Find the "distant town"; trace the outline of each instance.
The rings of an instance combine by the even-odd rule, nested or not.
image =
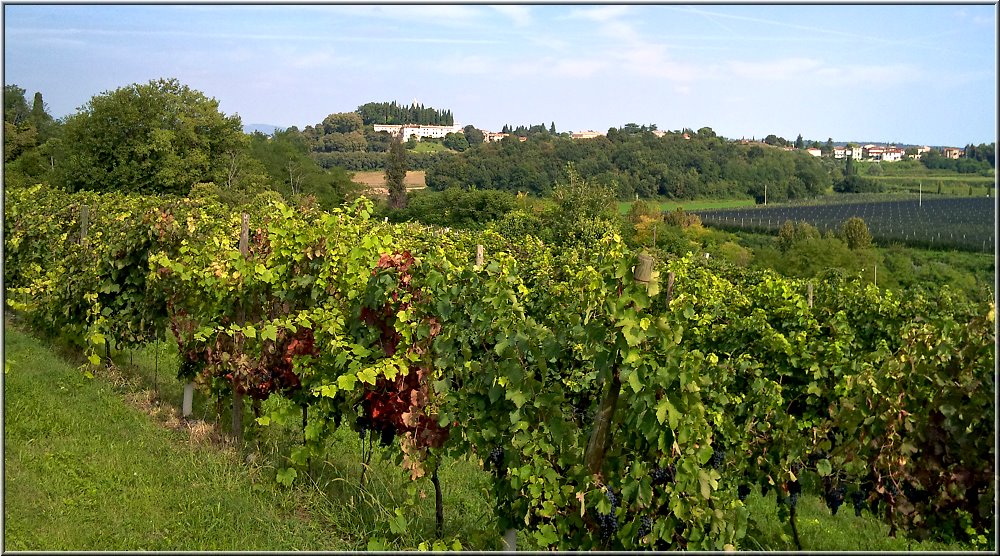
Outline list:
[[[744,144],[759,143],[777,147],[787,151],[803,150],[814,157],[831,156],[835,159],[847,159],[887,162],[895,162],[907,159],[920,159],[923,154],[931,150],[930,146],[924,146],[904,148],[894,145],[880,145],[871,143],[863,145],[848,143],[844,145],[833,145],[827,154],[819,146],[807,146],[781,145],[784,140],[780,138],[777,145],[774,141],[740,138],[739,143]],[[426,138],[435,139],[443,139],[450,133],[463,133],[464,126],[459,124],[449,125],[431,125],[409,124],[387,125],[374,124],[374,132],[386,132],[392,135],[401,135],[403,141],[408,141],[411,137],[418,140]],[[483,135],[483,142],[497,142],[509,137],[510,133],[478,129]],[[955,147],[944,147],[940,149],[942,156],[951,159],[958,159],[964,155],[964,149]],[[591,130],[568,133],[572,139],[589,139],[605,136],[603,133]],[[669,132],[654,129],[650,132],[661,138]],[[689,133],[679,131],[686,140],[690,138]],[[527,141],[526,137],[520,136],[519,141]]]

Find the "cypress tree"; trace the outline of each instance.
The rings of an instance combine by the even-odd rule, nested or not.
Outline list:
[[[404,181],[407,169],[406,150],[402,142],[402,134],[398,134],[392,141],[386,162],[385,177],[386,186],[388,191],[388,202],[391,209],[398,210],[405,208],[407,204],[407,194]]]

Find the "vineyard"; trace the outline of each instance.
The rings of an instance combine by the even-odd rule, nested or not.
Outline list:
[[[524,530],[530,549],[738,550],[754,519],[743,502],[751,490],[776,492],[791,535],[797,539],[796,505],[804,481],[817,482],[832,513],[843,506],[882,517],[896,530],[921,538],[951,538],[992,549],[995,515],[995,411],[995,309],[991,300],[974,301],[945,290],[902,298],[833,272],[813,283],[735,268],[722,271],[701,258],[630,252],[620,237],[608,231],[589,245],[557,247],[492,231],[460,232],[375,220],[366,198],[331,212],[281,205],[247,206],[234,213],[207,200],[86,193],[70,194],[40,186],[6,191],[4,234],[6,303],[36,327],[75,340],[98,366],[109,346],[137,346],[164,338],[176,340],[181,357],[179,376],[234,409],[232,433],[241,440],[247,429],[302,422],[302,439],[277,480],[294,483],[324,451],[333,432],[344,427],[397,453],[401,471],[413,479],[431,477],[442,516],[438,466],[445,456],[473,456],[491,475],[498,530]]]
[[[863,218],[874,239],[884,242],[897,242],[931,247],[952,248],[984,252],[995,251],[995,199],[988,197],[966,197],[962,198],[911,199],[892,201],[822,204],[818,205],[762,207],[704,211],[695,211],[706,224],[729,229],[753,229],[774,232],[787,220],[808,222],[822,231],[836,230],[844,220],[853,217]]]

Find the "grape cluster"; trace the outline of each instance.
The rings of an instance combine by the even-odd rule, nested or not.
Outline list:
[[[825,501],[828,508],[830,508],[832,515],[836,515],[839,508],[842,504],[845,498],[846,492],[846,486],[840,485],[832,489],[828,489],[825,495]]]
[[[396,435],[394,430],[390,427],[385,427],[380,430],[380,443],[383,447],[387,447],[391,445]]]
[[[370,418],[365,415],[362,415],[357,418],[356,423],[356,428],[358,432],[360,440],[364,441],[366,437],[367,433],[372,427],[372,423]]]
[[[742,502],[747,498],[751,491],[751,487],[746,484],[740,484],[738,487],[737,492],[739,500]]]
[[[662,485],[675,480],[675,466],[671,464],[666,467],[655,467],[650,473],[653,485]]]
[[[898,498],[899,492],[894,482],[890,479],[887,483],[887,489],[893,498]]]
[[[498,445],[491,450],[487,458],[487,463],[490,469],[496,477],[501,477],[504,472],[506,471],[503,466],[504,458],[504,451],[503,447]]]
[[[620,500],[611,488],[605,489],[605,495],[611,506],[609,514],[598,514],[597,519],[600,529],[601,540],[602,544],[607,545],[610,538],[614,535],[618,528],[618,524],[616,514],[616,509],[620,504]]]
[[[911,502],[915,504],[926,501],[929,497],[927,490],[918,490],[912,483],[904,482],[902,488],[903,495]]]
[[[797,501],[801,492],[801,486],[798,480],[787,482],[787,487],[789,494],[787,501],[787,503],[790,507],[794,509],[797,505]]]
[[[724,463],[726,454],[724,449],[721,447],[715,447],[710,462],[713,469],[717,469]]]
[[[641,516],[640,523],[637,534],[640,539],[648,534],[652,531],[652,525],[653,521],[651,517],[645,515]]]
[[[867,497],[863,491],[859,489],[851,493],[851,501],[854,508],[856,518],[857,517],[861,517],[862,508]]]

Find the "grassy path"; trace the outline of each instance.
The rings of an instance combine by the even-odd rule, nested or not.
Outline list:
[[[433,540],[433,493],[426,478],[413,483],[403,476],[389,452],[376,451],[364,489],[357,484],[361,460],[357,435],[344,426],[333,435],[328,457],[312,482],[285,489],[274,481],[275,447],[298,435],[294,430],[262,432],[267,449],[251,462],[240,461],[234,452],[207,441],[207,424],[198,429],[173,417],[173,407],[153,408],[145,391],[123,388],[113,374],[89,379],[40,340],[4,323],[4,550],[78,551],[165,550],[198,551],[249,551],[405,549]],[[867,514],[857,519],[848,504],[834,517],[815,494],[802,493],[798,526],[805,550],[840,551],[967,550],[964,546],[887,537],[888,526]],[[488,494],[489,475],[470,460],[446,458],[441,470],[446,515],[445,540],[460,539],[465,549],[496,550],[500,544]],[[746,503],[759,528],[742,540],[741,550],[795,550],[791,540],[784,535],[773,493],[764,498],[755,490]],[[408,510],[406,532],[392,531],[388,523],[396,508],[405,505],[406,491],[414,488],[430,494]],[[161,391],[179,391],[180,384],[160,368]],[[520,531],[518,544],[524,546],[526,531]],[[138,373],[149,374],[153,369],[139,366]]]
[[[350,548],[317,522],[302,518],[295,497],[258,484],[263,478],[247,474],[247,467],[238,463],[233,453],[187,443],[187,434],[161,427],[149,416],[128,405],[112,384],[101,378],[90,380],[31,336],[4,325],[4,550],[305,550],[334,550]]]

